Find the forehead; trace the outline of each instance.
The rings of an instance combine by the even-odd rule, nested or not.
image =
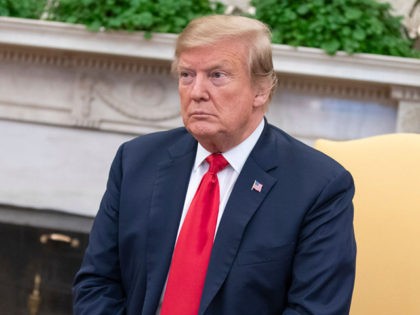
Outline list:
[[[180,53],[178,63],[178,68],[192,67],[196,68],[233,67],[240,67],[238,68],[246,67],[248,59],[248,50],[246,46],[243,42],[236,40],[238,41],[220,41],[211,45],[189,48]]]

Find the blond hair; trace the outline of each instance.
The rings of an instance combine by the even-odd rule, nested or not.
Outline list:
[[[270,91],[269,100],[270,100],[277,82],[277,78],[273,68],[271,40],[271,33],[268,27],[263,23],[255,19],[241,16],[225,15],[212,15],[202,17],[192,20],[178,37],[175,49],[175,58],[171,68],[175,71],[177,69],[179,58],[182,52],[195,47],[208,46],[224,40],[241,40],[248,48],[249,55],[248,60],[249,69],[251,80],[256,84],[269,84]]]

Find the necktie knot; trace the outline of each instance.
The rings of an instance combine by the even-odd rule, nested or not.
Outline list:
[[[216,174],[223,169],[229,164],[223,156],[222,154],[218,153],[214,153],[206,158],[206,160],[209,164],[209,168],[208,172],[214,174]]]

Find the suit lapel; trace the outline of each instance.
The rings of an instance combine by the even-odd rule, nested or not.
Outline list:
[[[194,162],[196,149],[196,142],[191,136],[186,135],[184,139],[180,141],[169,149],[169,158],[160,164],[158,174],[154,186],[149,219],[147,241],[147,288],[145,302],[142,314],[154,314],[160,298],[166,278],[169,267],[183,205],[192,166]]]
[[[266,124],[265,130],[247,160],[238,178],[225,209],[217,233],[212,251],[211,258],[207,273],[206,281],[201,302],[199,314],[203,314],[222,285],[228,274],[238,251],[244,232],[249,222],[263,201],[269,193],[276,180],[269,174],[269,170],[277,167],[276,161],[272,157],[276,156],[276,142],[271,137],[270,127]],[[251,189],[255,180],[259,182],[263,185],[261,192]]]

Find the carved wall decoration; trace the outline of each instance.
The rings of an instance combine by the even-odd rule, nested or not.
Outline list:
[[[393,86],[391,96],[399,102],[399,107],[397,123],[397,132],[409,132],[420,133],[420,88],[412,87],[397,86]]]
[[[82,75],[76,84],[74,89],[76,96],[73,102],[72,110],[72,114],[73,120],[71,124],[78,127],[87,128],[91,128],[96,129],[100,127],[100,121],[91,116],[92,108],[92,104],[95,98],[94,93],[94,89],[95,81],[88,76]]]
[[[170,63],[160,61],[154,62],[109,56],[97,56],[48,51],[38,49],[30,50],[0,46],[0,114],[0,118],[30,121],[42,123],[63,125],[122,132],[138,133],[172,128],[180,125],[178,100],[175,81],[170,74]],[[141,126],[142,122],[148,125]],[[153,126],[156,122],[160,125]]]
[[[76,118],[75,124],[87,127],[92,126],[102,127],[104,122],[111,121],[130,124],[145,122],[164,122],[170,120],[179,119],[179,107],[176,95],[175,82],[169,77],[160,75],[153,71],[151,67],[141,67],[140,70],[149,72],[146,76],[142,73],[134,73],[116,72],[112,73],[101,71],[97,73],[82,73],[79,78],[75,87],[75,97],[72,115]]]
[[[418,87],[397,86],[393,86],[391,96],[393,99],[400,100],[416,102],[420,102],[420,88]]]
[[[399,110],[397,124],[397,131],[399,132],[420,133],[420,104],[413,103],[409,102],[402,102],[399,107]]]
[[[81,108],[80,113],[80,117],[86,118],[90,115],[91,111],[92,102],[94,98],[93,92],[95,83],[94,80],[93,80],[86,76],[82,76],[80,80],[79,88],[78,90],[81,95],[80,100]]]
[[[131,93],[130,97],[124,96],[115,91],[116,90],[112,84],[103,80],[98,81],[94,88],[95,91],[100,98],[109,106],[126,116],[132,118],[142,121],[159,121],[176,118],[179,116],[179,107],[176,102],[165,100],[165,86],[162,81],[155,79],[142,78],[131,84]]]

